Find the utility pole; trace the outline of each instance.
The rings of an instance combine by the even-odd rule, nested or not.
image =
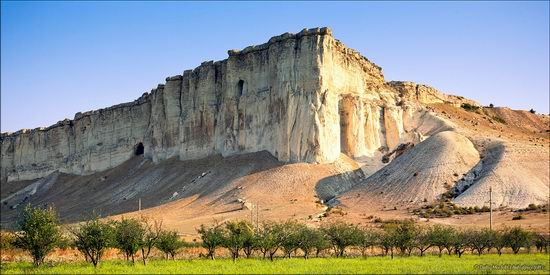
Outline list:
[[[141,209],[141,198],[139,198],[138,201],[138,210],[140,213]]]
[[[252,202],[250,205],[250,221],[253,225],[254,223],[254,205]]]
[[[489,230],[493,230],[493,187],[491,186],[489,186]]]
[[[259,226],[259,206],[260,205],[256,204],[256,227],[258,230]]]

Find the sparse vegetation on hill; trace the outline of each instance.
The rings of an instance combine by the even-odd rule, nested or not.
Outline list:
[[[477,106],[467,103],[463,103],[461,104],[461,108],[462,108],[468,111],[473,112],[478,112],[480,108],[481,107]]]
[[[497,122],[504,124],[508,124],[506,122],[502,117],[498,116],[492,116],[492,119]]]
[[[443,218],[450,217],[454,215],[467,215],[486,212],[489,212],[490,210],[488,206],[478,207],[479,206],[469,207],[462,207],[457,205],[453,203],[449,200],[445,200],[432,204],[425,205],[418,209],[413,210],[413,213],[423,218]]]
[[[548,211],[548,206],[547,204],[543,204],[539,205],[531,203],[531,204],[528,205],[528,207],[523,209],[517,210],[517,212],[530,212],[543,213],[547,213]]]

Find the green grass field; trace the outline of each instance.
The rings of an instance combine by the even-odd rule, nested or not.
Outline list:
[[[312,273],[465,273],[500,274],[504,273],[515,274],[519,273],[550,274],[549,266],[550,254],[523,254],[517,255],[505,254],[501,256],[492,254],[480,256],[470,255],[463,255],[462,259],[454,255],[450,256],[445,255],[440,258],[436,256],[425,256],[397,257],[392,260],[390,257],[348,258],[341,259],[333,258],[316,258],[305,260],[301,258],[285,259],[277,259],[273,262],[257,259],[240,259],[235,263],[228,259],[204,260],[152,260],[145,266],[139,262],[133,265],[124,261],[104,261],[95,271],[91,264],[83,262],[75,263],[62,263],[56,264],[48,263],[44,266],[35,269],[31,263],[2,263],[1,274],[79,274],[132,273],[136,274],[143,273],[151,274],[160,273],[193,273],[197,274],[206,273],[278,273],[283,274]],[[543,269],[527,270],[510,269],[511,267],[520,268],[533,268],[540,265]],[[476,268],[476,265],[485,265],[483,269]],[[491,269],[485,269],[492,265]]]

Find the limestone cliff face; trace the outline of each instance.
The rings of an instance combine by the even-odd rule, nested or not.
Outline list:
[[[73,120],[65,120],[49,127],[1,134],[1,164],[2,182],[43,177],[55,171],[82,175],[104,170],[116,166],[129,159],[143,148],[145,157],[157,162],[174,157],[181,159],[194,159],[216,154],[227,156],[247,152],[268,151],[280,161],[320,163],[333,162],[343,152],[352,157],[372,156],[378,150],[390,150],[404,142],[419,141],[436,129],[447,126],[421,107],[418,103],[449,101],[449,97],[434,90],[422,92],[416,84],[385,82],[381,68],[335,39],[328,28],[304,30],[297,34],[285,34],[272,38],[265,44],[248,47],[241,51],[231,50],[227,59],[215,62],[205,62],[196,68],[166,79],[166,83],[132,102],[94,111],[76,114]],[[427,126],[417,122],[422,117],[429,117],[435,122]]]

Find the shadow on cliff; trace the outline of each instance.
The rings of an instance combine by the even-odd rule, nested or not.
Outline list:
[[[329,205],[335,204],[339,203],[334,200],[337,196],[342,194],[356,186],[361,183],[365,176],[362,169],[358,168],[350,171],[341,173],[321,179],[316,185],[315,188],[316,193],[319,199],[323,200],[323,202]]]
[[[138,210],[140,199],[142,209],[145,209],[184,199],[192,201],[215,194],[229,194],[235,190],[234,182],[245,176],[284,165],[267,152],[258,152],[224,158],[218,155],[196,160],[182,161],[171,159],[155,164],[141,156],[137,156],[114,168],[91,175],[83,176],[72,175],[56,172],[44,178],[33,181],[2,183],[1,224],[3,228],[12,228],[21,210],[28,202],[35,206],[48,205],[54,205],[63,223],[70,223],[87,219],[93,211],[105,217]]]

